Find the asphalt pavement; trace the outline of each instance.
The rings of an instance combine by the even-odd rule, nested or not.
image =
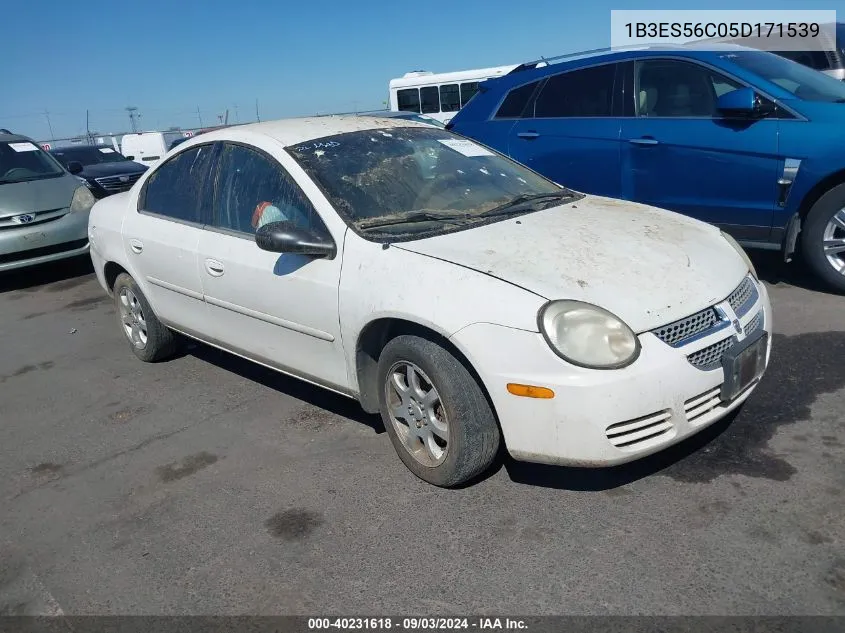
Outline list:
[[[148,365],[136,360],[119,330],[113,304],[98,285],[86,258],[0,278],[0,614],[523,614],[845,614],[845,298],[819,289],[798,266],[782,266],[774,255],[754,255],[774,301],[774,345],[770,371],[740,414],[655,457],[617,469],[581,470],[518,464],[506,459],[488,478],[462,490],[441,490],[415,479],[398,460],[378,418],[363,413],[356,403],[199,344],[169,362]]]

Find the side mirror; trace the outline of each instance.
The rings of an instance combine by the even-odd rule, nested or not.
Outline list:
[[[84,168],[80,162],[76,161],[69,161],[67,165],[67,169],[72,175],[76,175],[82,172]]]
[[[297,227],[292,223],[287,221],[269,223],[259,228],[256,233],[255,240],[258,247],[269,252],[295,254],[332,259],[336,254],[336,247],[332,240],[323,238],[310,230]]]
[[[135,157],[134,155],[129,155],[124,157],[127,158],[125,159],[132,161],[136,158]]]
[[[717,101],[717,109],[722,116],[730,116],[744,118],[762,118],[773,112],[774,108],[772,104],[766,100],[761,99],[752,88],[744,87],[726,93],[720,96]]]

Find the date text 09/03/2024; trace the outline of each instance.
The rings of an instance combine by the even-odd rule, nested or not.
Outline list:
[[[456,629],[461,630],[524,630],[528,628],[524,620],[518,619],[490,617],[468,618],[416,617],[392,618],[388,617],[358,618],[339,618],[309,618],[307,625],[309,630],[390,630],[419,631]]]

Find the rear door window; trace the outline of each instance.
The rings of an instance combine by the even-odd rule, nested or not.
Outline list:
[[[538,118],[561,118],[606,117],[612,116],[612,105],[616,68],[616,64],[607,64],[600,66],[567,72],[550,77],[542,89],[536,100],[534,116]]]
[[[202,223],[201,210],[207,199],[207,183],[216,147],[213,143],[194,147],[171,158],[158,167],[145,184],[139,200],[139,210],[182,222]]]

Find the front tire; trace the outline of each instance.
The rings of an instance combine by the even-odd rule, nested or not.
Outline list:
[[[133,352],[141,361],[154,362],[162,360],[170,356],[175,352],[177,344],[174,333],[161,323],[135,281],[130,275],[123,273],[116,278],[113,290],[119,324],[130,345]]]
[[[379,401],[382,420],[397,453],[408,469],[422,480],[440,487],[452,487],[464,484],[488,470],[496,457],[500,442],[500,432],[493,412],[480,386],[462,363],[437,343],[416,336],[402,335],[390,340],[379,357],[378,368]]]
[[[845,292],[845,183],[832,189],[822,196],[812,207],[807,217],[801,239],[802,252],[807,262],[816,274],[830,286],[840,292]]]

